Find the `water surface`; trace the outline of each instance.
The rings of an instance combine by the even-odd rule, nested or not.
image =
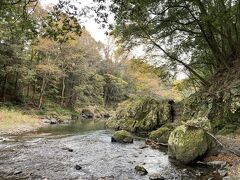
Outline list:
[[[104,122],[98,121],[81,121],[68,125],[55,125],[40,129],[39,132],[19,137],[9,137],[9,141],[0,143],[0,179],[47,179],[51,180],[72,179],[111,179],[130,180],[149,179],[149,176],[155,173],[160,174],[167,179],[207,179],[210,170],[203,167],[187,167],[175,165],[169,161],[166,151],[155,150],[148,147],[143,149],[139,148],[144,145],[144,141],[136,141],[132,144],[127,144],[111,143],[111,131],[105,129]],[[136,173],[134,169],[135,165],[143,165],[149,173],[145,176],[141,176]],[[75,165],[81,166],[82,170],[76,170]]]

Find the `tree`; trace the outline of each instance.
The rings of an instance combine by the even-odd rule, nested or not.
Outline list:
[[[149,0],[151,1],[141,0],[137,1],[133,0],[112,0],[111,11],[114,12],[116,25],[114,27],[113,34],[118,38],[120,43],[124,43],[128,48],[136,45],[143,44],[148,46],[148,50],[155,51],[161,51],[170,61],[182,65],[192,74],[199,79],[202,84],[207,85],[209,84],[208,80],[204,77],[204,73],[199,72],[199,68],[195,64],[203,64],[204,68],[215,72],[221,69],[227,70],[240,55],[239,47],[240,41],[239,37],[240,29],[240,2],[229,0],[213,0],[209,1],[203,0],[178,0],[174,1],[156,0]],[[103,7],[103,1],[96,0],[101,4],[98,7],[98,12],[103,18],[107,17]],[[205,56],[197,56],[197,54],[203,54],[204,52]]]

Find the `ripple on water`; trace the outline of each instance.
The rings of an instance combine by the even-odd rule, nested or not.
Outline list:
[[[35,179],[40,178],[57,179],[96,179],[102,177],[115,177],[115,179],[149,179],[149,175],[156,173],[159,173],[167,179],[197,179],[196,173],[201,172],[206,172],[206,170],[193,169],[184,167],[179,167],[175,166],[170,162],[166,153],[156,150],[148,148],[141,149],[140,146],[145,143],[142,141],[136,141],[132,144],[127,144],[111,143],[111,134],[105,130],[97,130],[69,136],[60,136],[47,135],[40,137],[30,137],[24,138],[13,146],[8,145],[8,151],[3,151],[5,147],[0,144],[0,163],[0,177],[23,177]],[[149,173],[147,176],[140,176],[136,174],[134,168],[137,165],[143,165]],[[74,169],[76,165],[80,165],[83,169],[79,170]],[[19,175],[13,175],[16,171],[22,171]],[[72,148],[73,152],[67,151]]]

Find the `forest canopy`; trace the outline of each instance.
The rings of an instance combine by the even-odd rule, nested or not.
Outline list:
[[[39,109],[43,109],[48,103],[54,103],[58,106],[70,108],[77,108],[92,105],[96,105],[108,107],[116,107],[118,103],[126,99],[132,94],[160,94],[165,97],[169,90],[172,97],[170,82],[171,80],[171,74],[167,72],[167,67],[156,67],[149,65],[145,59],[137,59],[130,55],[120,46],[113,44],[115,43],[105,44],[95,40],[81,22],[81,18],[85,17],[87,11],[72,1],[64,1],[60,0],[58,4],[46,7],[42,7],[39,1],[35,0],[23,1],[21,0],[17,1],[1,1],[0,6],[1,19],[0,24],[0,100],[3,102],[9,102],[17,104],[24,104]]]
[[[142,45],[146,46],[147,52],[159,53],[169,60],[167,64],[173,66],[176,64],[181,65],[196,79],[206,86],[210,84],[209,79],[220,70],[228,70],[239,57],[239,51],[240,41],[239,37],[240,29],[240,2],[236,0],[178,0],[174,1],[156,0],[111,0],[110,10],[115,17],[115,23],[113,26],[112,34],[118,39],[119,43],[123,43],[127,48]],[[95,0],[101,4],[97,7],[97,11],[101,16],[106,23],[108,15],[104,6],[105,1],[99,0]]]

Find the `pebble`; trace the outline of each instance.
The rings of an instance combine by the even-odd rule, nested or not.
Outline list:
[[[66,147],[65,147],[61,149],[66,150],[70,152],[73,152],[73,149]]]
[[[83,168],[79,165],[76,165],[75,168],[77,170],[81,170]]]

